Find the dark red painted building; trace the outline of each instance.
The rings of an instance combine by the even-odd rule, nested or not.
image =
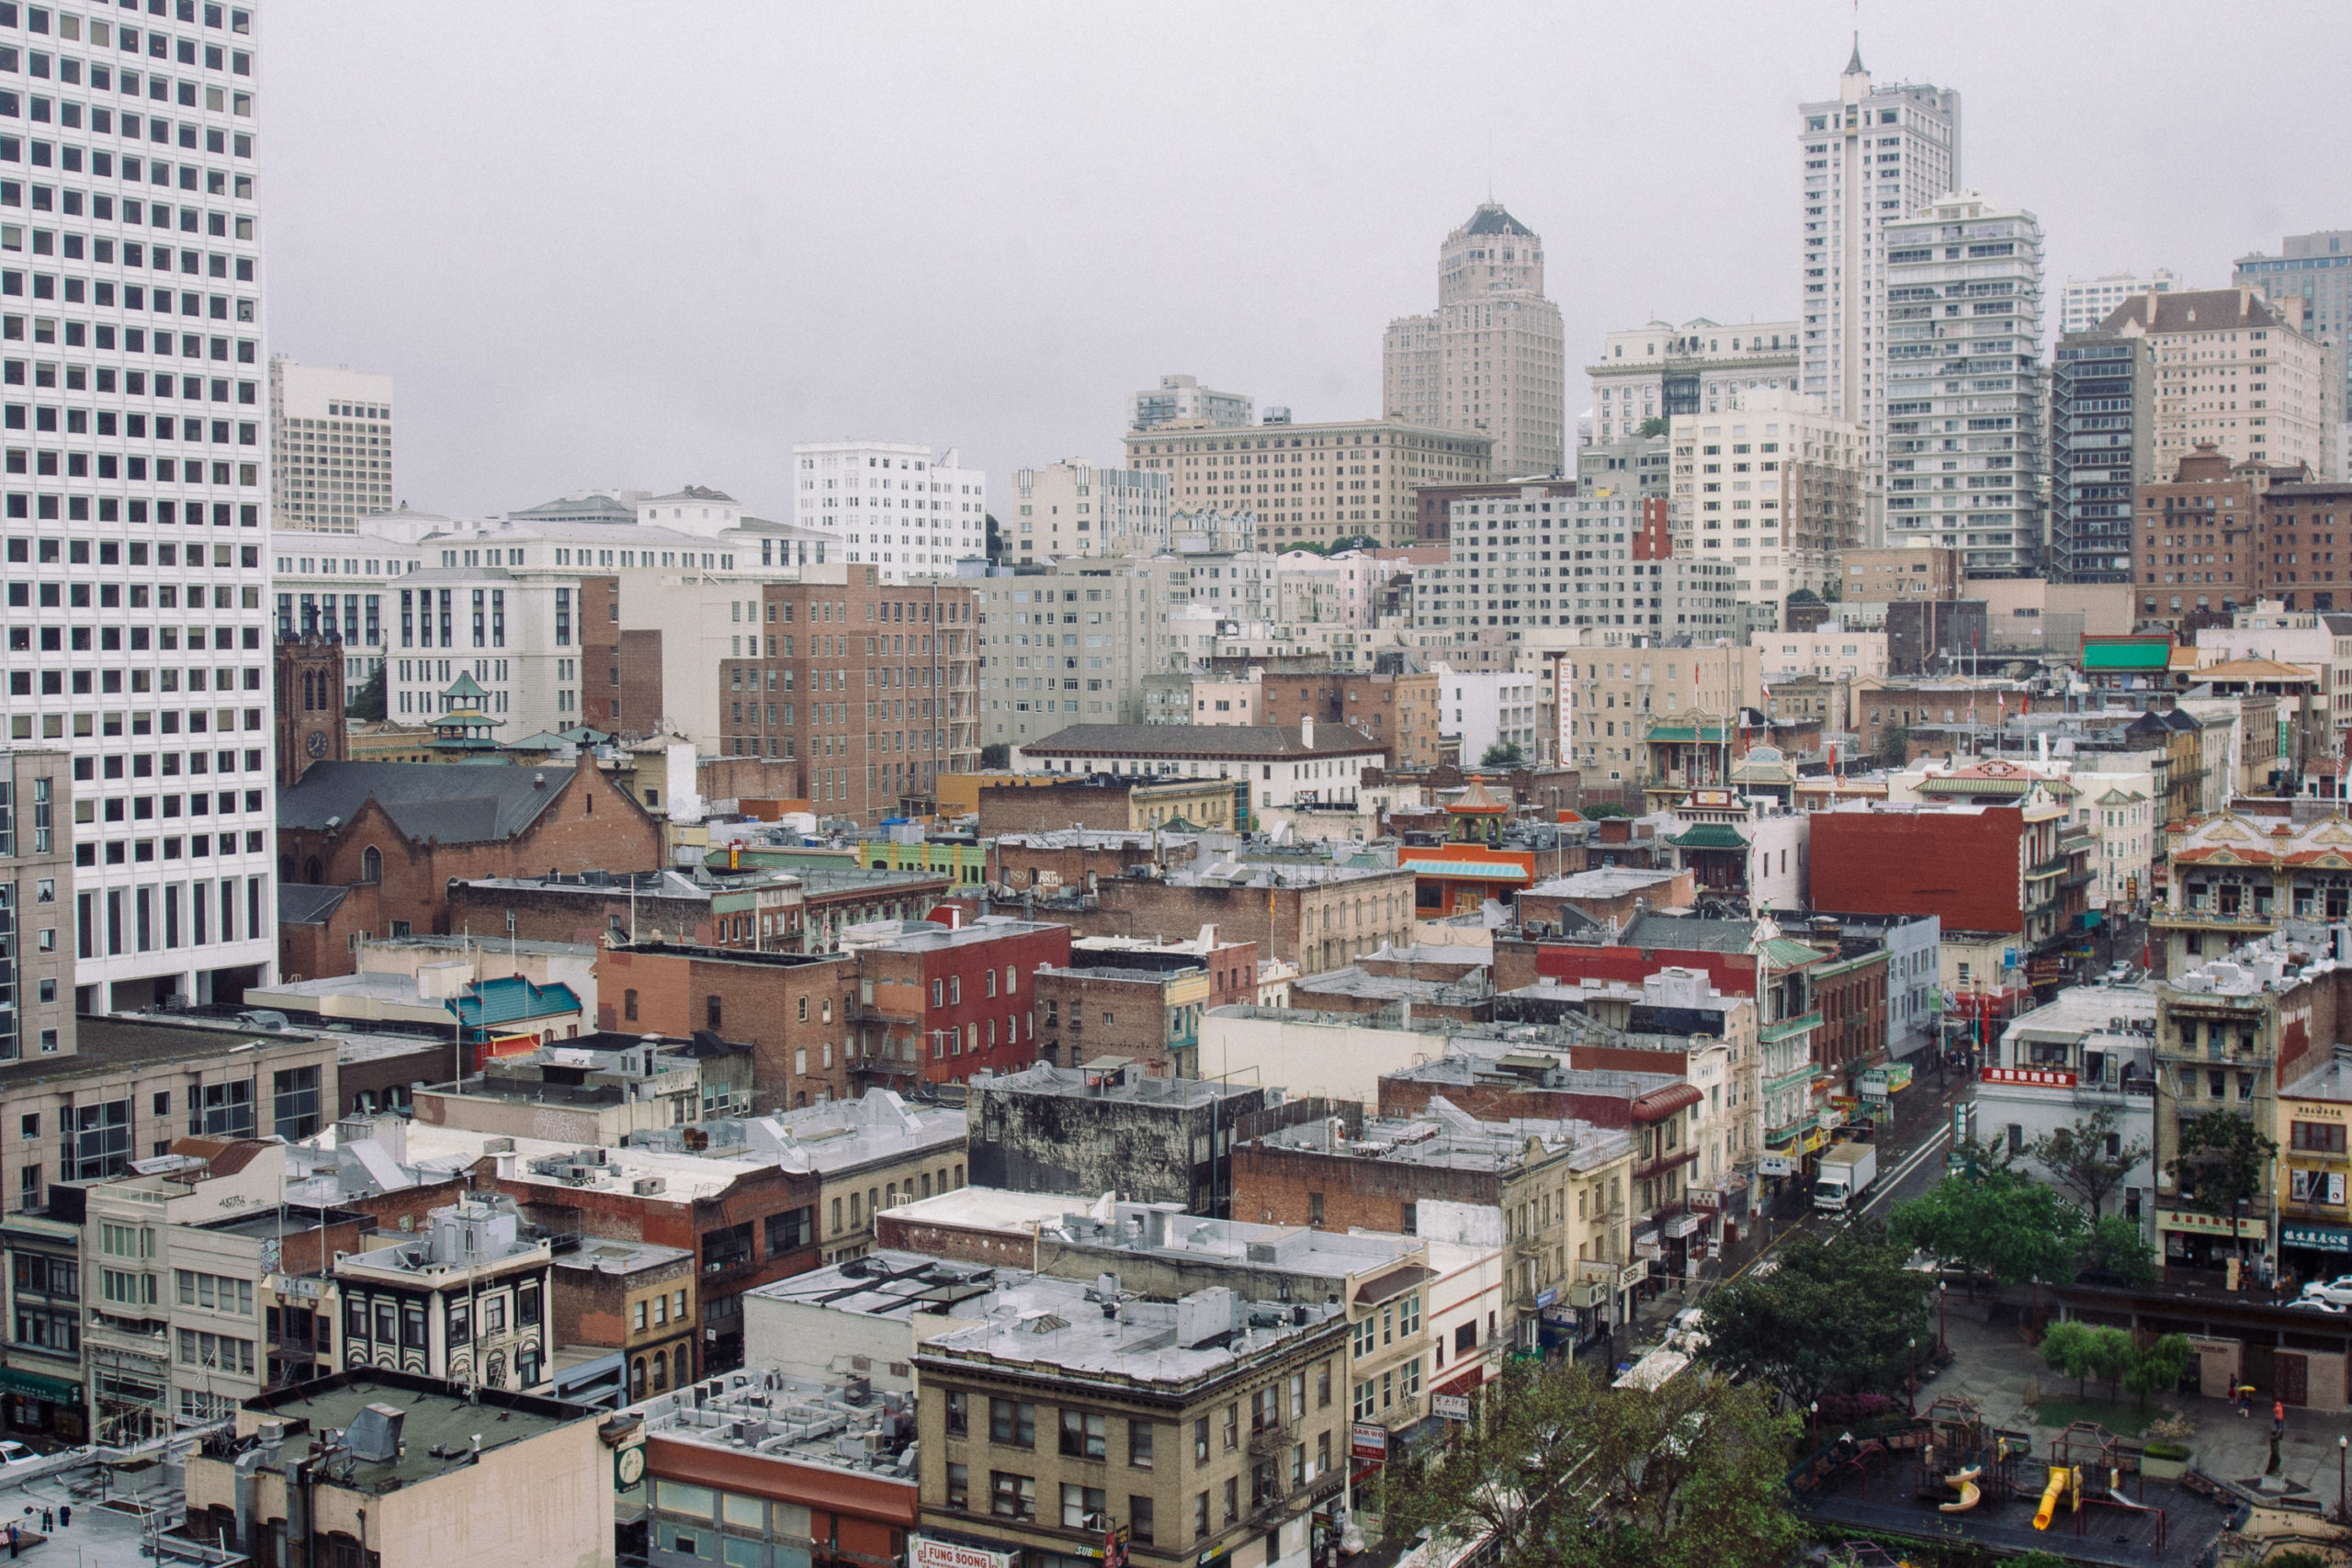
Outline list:
[[[920,1061],[922,1077],[930,1082],[965,1081],[978,1071],[1015,1072],[1038,1059],[1035,974],[1040,966],[1066,966],[1069,962],[1071,931],[1066,926],[995,916],[953,931],[920,932],[860,951],[858,991],[849,1010],[867,1052]]]

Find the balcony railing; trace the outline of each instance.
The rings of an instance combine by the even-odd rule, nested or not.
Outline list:
[[[1283,1453],[1294,1445],[1294,1437],[1289,1427],[1278,1422],[1271,1425],[1255,1428],[1250,1434],[1248,1450],[1253,1457],[1265,1457]]]

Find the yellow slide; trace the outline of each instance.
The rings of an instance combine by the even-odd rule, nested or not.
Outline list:
[[[2080,1511],[2078,1472],[2069,1468],[2052,1466],[2048,1470],[2048,1483],[2042,1495],[2032,1525],[2038,1530],[2046,1530],[2052,1522],[2058,1501],[2071,1488],[2075,1488],[2075,1507]]]
[[[1950,1514],[1968,1511],[1977,1506],[1981,1494],[1977,1483],[1982,1466],[1971,1466],[1945,1477],[1946,1483],[1959,1491],[1961,1496],[1955,1501],[1939,1505],[1939,1511]]]

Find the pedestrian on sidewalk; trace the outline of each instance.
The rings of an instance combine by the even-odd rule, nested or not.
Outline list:
[[[2274,1401],[2273,1419],[2274,1436],[2283,1434],[2285,1420],[2285,1411],[2282,1400]]]

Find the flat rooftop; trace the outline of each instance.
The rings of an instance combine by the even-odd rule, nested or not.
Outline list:
[[[557,1255],[553,1260],[556,1268],[626,1276],[690,1258],[695,1255],[687,1249],[620,1238],[584,1238],[577,1249]]]
[[[917,1314],[953,1312],[959,1316],[981,1316],[998,1292],[1033,1279],[1029,1271],[972,1265],[900,1250],[878,1248],[855,1258],[757,1287],[746,1293],[779,1302],[870,1317],[906,1320]]]
[[[2158,1011],[2154,986],[2144,982],[2120,986],[2072,986],[2059,992],[2051,1001],[2010,1020],[2003,1033],[2055,1037],[2133,1032],[2114,1027],[2115,1020],[2153,1023]]]
[[[646,1435],[727,1452],[730,1474],[757,1459],[898,1481],[911,1490],[916,1486],[912,1397],[903,1393],[858,1392],[849,1385],[794,1377],[774,1369],[738,1370],[695,1382],[688,1392],[661,1394],[628,1409],[643,1419]]]
[[[1211,1289],[1172,1303],[1121,1299],[1115,1316],[1103,1316],[1103,1301],[1093,1283],[1038,1277],[1002,1292],[1002,1303],[985,1322],[934,1337],[918,1348],[918,1360],[1012,1365],[1067,1375],[1115,1377],[1126,1383],[1185,1385],[1219,1374],[1325,1328],[1346,1310],[1338,1303],[1250,1303],[1227,1291]]]
[[[373,1369],[356,1369],[244,1402],[235,1420],[239,1436],[252,1435],[263,1420],[286,1422],[287,1439],[273,1468],[289,1472],[325,1430],[347,1430],[368,1405],[383,1404],[401,1411],[401,1457],[386,1462],[352,1461],[347,1480],[340,1459],[334,1485],[377,1494],[416,1484],[469,1466],[470,1443],[478,1434],[484,1452],[536,1438],[577,1421],[600,1419],[605,1413],[593,1407],[485,1387],[468,1389],[445,1381]]]
[[[1623,897],[1672,882],[1680,873],[1624,867],[1595,868],[1536,884],[1526,891],[1540,896],[1600,898]]]
[[[1057,1066],[1040,1062],[1015,1073],[974,1077],[970,1087],[992,1093],[1058,1096],[1068,1098],[1156,1103],[1182,1107],[1205,1106],[1216,1100],[1264,1093],[1258,1086],[1206,1080],[1142,1077],[1114,1083],[1103,1083],[1106,1072]]]
[[[904,1202],[882,1211],[888,1216],[911,1224],[928,1224],[957,1228],[1033,1234],[1039,1225],[1052,1223],[1068,1213],[1110,1201],[1108,1196],[1094,1201],[1082,1196],[1020,1191],[978,1186],[967,1186],[927,1198]]]
[[[1459,982],[1370,974],[1356,964],[1298,978],[1293,985],[1293,1007],[1310,1008],[1316,996],[1341,996],[1389,1002],[1403,999],[1462,1006],[1491,997],[1490,987],[1466,986]]]
[[[1308,1123],[1269,1134],[1260,1141],[1271,1147],[1442,1168],[1500,1172],[1527,1164],[1529,1141],[1539,1143],[1547,1153],[1566,1152],[1577,1170],[1604,1165],[1632,1151],[1632,1134],[1625,1130],[1602,1128],[1579,1119],[1518,1119],[1491,1122],[1477,1120],[1433,1095],[1429,1114],[1408,1118],[1365,1117],[1360,1138],[1333,1137],[1323,1124]]]
[[[226,1054],[248,1047],[266,1056],[292,1048],[318,1049],[333,1043],[308,1031],[260,1032],[231,1021],[213,1025],[198,1020],[164,1021],[107,1016],[82,1016],[75,1021],[76,1052],[71,1055],[32,1056],[0,1065],[0,1089],[23,1091],[43,1084],[168,1066],[184,1060],[198,1066],[219,1066]]]
[[[1217,1219],[1182,1213],[1161,1205],[1117,1202],[1104,1217],[1087,1211],[1071,1211],[1039,1230],[1039,1238],[1097,1251],[1220,1262],[1253,1270],[1322,1278],[1342,1278],[1383,1269],[1424,1252],[1424,1243],[1414,1237],[1378,1232],[1338,1232],[1306,1227]]]

